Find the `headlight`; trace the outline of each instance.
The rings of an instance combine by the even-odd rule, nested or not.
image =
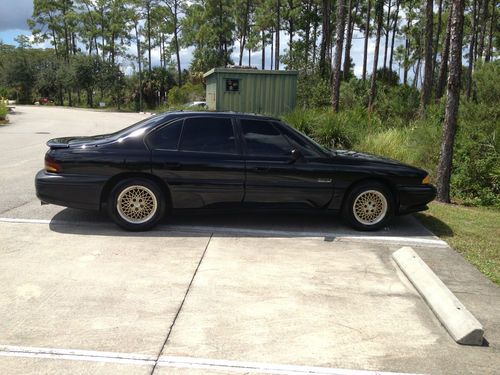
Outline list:
[[[429,175],[426,175],[422,181],[422,184],[430,184],[430,179]]]

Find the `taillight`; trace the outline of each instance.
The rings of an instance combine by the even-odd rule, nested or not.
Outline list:
[[[61,172],[62,169],[60,164],[52,157],[48,155],[46,155],[45,158],[45,170],[48,172],[57,173]]]

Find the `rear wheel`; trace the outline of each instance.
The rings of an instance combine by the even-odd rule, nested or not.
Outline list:
[[[120,181],[112,190],[108,199],[108,211],[110,216],[118,225],[127,230],[136,231],[148,230],[157,224],[164,214],[166,205],[164,196],[160,188],[153,182],[149,180],[140,178],[133,178]]]
[[[368,231],[371,230],[376,230],[384,227],[393,216],[394,206],[392,195],[388,189],[383,184],[376,182],[366,182],[355,187],[348,192],[344,205],[344,209],[343,216],[355,229]]]

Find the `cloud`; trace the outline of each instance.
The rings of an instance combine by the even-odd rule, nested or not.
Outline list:
[[[33,8],[33,0],[17,0],[13,2],[9,0],[0,0],[0,32],[13,29],[28,30],[27,19],[32,16]]]

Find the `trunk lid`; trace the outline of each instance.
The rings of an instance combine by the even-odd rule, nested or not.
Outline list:
[[[93,146],[95,147],[101,144],[110,143],[113,139],[108,133],[103,135],[91,136],[69,137],[64,137],[56,138],[52,139],[47,142],[47,146],[53,149],[68,148],[72,147],[89,146]]]

